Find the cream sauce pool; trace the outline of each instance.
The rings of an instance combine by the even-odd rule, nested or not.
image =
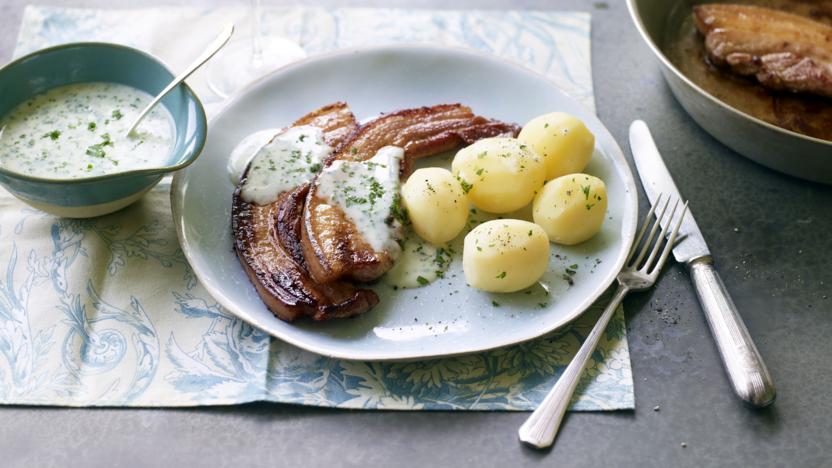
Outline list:
[[[232,151],[227,164],[227,170],[229,178],[233,185],[238,184],[248,164],[258,152],[272,140],[276,136],[283,130],[277,129],[265,129],[249,135],[239,142]]]
[[[164,166],[169,162],[174,133],[172,117],[162,105],[155,106],[130,136],[124,136],[127,128],[153,97],[128,85],[100,82],[88,82],[56,87],[33,97],[17,106],[0,120],[0,166],[8,170],[32,176],[59,179],[88,177],[145,168]]]
[[[425,286],[445,276],[453,257],[454,249],[449,245],[435,246],[423,240],[413,230],[408,230],[401,254],[393,266],[383,277],[384,282],[398,289],[416,288]]]

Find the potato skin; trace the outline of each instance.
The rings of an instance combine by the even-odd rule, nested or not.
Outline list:
[[[515,292],[526,288],[536,283],[545,272],[548,265],[550,244],[544,230],[539,226],[531,222],[513,219],[499,219],[482,223],[465,236],[463,251],[463,268],[467,284],[475,288],[491,292]]]
[[[520,209],[530,202],[543,185],[546,170],[543,158],[534,152],[530,147],[513,138],[488,138],[479,141],[459,151],[453,160],[452,171],[459,180],[470,201],[478,208],[491,213],[506,213]]]
[[[595,137],[580,119],[562,112],[555,112],[534,118],[525,125],[518,136],[519,140],[531,146],[544,160],[547,168],[546,180],[550,180],[567,174],[578,173],[584,170],[591,158],[594,150]]]
[[[607,207],[607,196],[605,183],[599,178],[585,174],[570,174],[552,180],[546,183],[533,202],[533,221],[543,228],[551,241],[559,244],[570,245],[581,243],[596,235],[605,219]]]
[[[421,238],[430,243],[436,245],[450,241],[460,233],[467,222],[469,203],[459,183],[448,170],[436,167],[417,169],[402,186],[401,191],[403,204],[407,210],[410,221],[414,230]]]

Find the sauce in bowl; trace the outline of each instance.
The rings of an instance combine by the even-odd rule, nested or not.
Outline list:
[[[57,87],[35,96],[17,106],[0,120],[0,167],[30,176],[58,179],[74,179],[163,166],[169,162],[174,135],[172,118],[162,104],[153,108],[130,136],[124,136],[127,129],[153,96],[127,85],[103,82],[88,82]]]

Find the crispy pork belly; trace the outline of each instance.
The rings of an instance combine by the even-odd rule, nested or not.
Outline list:
[[[382,148],[393,146],[404,150],[400,174],[404,176],[409,173],[413,160],[441,153],[484,138],[500,136],[516,136],[519,131],[518,126],[475,115],[468,107],[458,104],[448,104],[399,111],[384,115],[361,126],[340,145],[326,165],[331,166],[337,162],[364,162],[374,157]],[[307,196],[302,229],[302,248],[308,271],[318,283],[325,284],[343,279],[349,279],[365,282],[375,280],[391,268],[398,252],[396,248],[381,248],[367,237],[366,226],[357,226],[338,204],[321,195],[320,181],[325,174],[321,174],[313,181]],[[386,179],[379,191],[383,193],[398,193],[398,178]],[[396,229],[395,220],[390,219],[391,229]],[[364,199],[358,196],[358,202],[366,203]]]
[[[770,89],[815,94],[832,98],[832,27],[809,18],[773,9],[745,5],[723,4],[704,4],[693,7],[694,21],[698,30],[705,36],[705,45],[709,58],[715,65],[728,67],[736,74],[754,77],[762,85]]]
[[[305,316],[320,320],[337,317],[346,317],[364,312],[378,303],[378,297],[373,291],[360,288],[348,282],[335,282],[324,285],[314,282],[306,270],[300,248],[300,233],[303,205],[308,188],[308,183],[280,194],[274,203],[263,205],[246,202],[241,195],[241,189],[245,180],[245,174],[233,196],[232,207],[232,228],[236,252],[249,278],[267,307],[279,318],[289,321]],[[346,104],[337,103],[312,112],[299,120],[292,126],[311,125],[322,129],[328,146],[336,147],[358,127],[356,121]]]
[[[352,281],[368,281],[376,278],[392,266],[394,258],[385,250],[374,250],[365,240],[361,231],[337,208],[329,211],[330,219],[321,216],[307,217],[306,205],[310,199],[318,209],[325,204],[316,196],[317,186],[312,182],[304,182],[278,194],[275,201],[263,205],[246,201],[241,194],[248,174],[247,170],[232,198],[232,227],[236,252],[246,272],[264,303],[278,318],[289,321],[304,317],[320,320],[353,316],[369,310],[378,303],[378,297],[372,290],[361,287]],[[515,136],[519,127],[475,116],[466,106],[448,105],[402,111],[385,115],[360,127],[346,104],[336,103],[313,112],[294,123],[292,127],[311,126],[323,129],[325,142],[336,151],[324,164],[329,167],[335,161],[363,161],[372,157],[383,146],[400,146],[404,151],[402,174],[410,170],[404,165],[416,158],[439,153],[490,136]],[[322,265],[332,266],[335,257],[346,260],[335,267],[340,271],[355,269],[355,274],[325,274]],[[307,260],[313,247],[325,253],[311,264]],[[393,178],[397,181],[401,172],[397,171]],[[307,230],[315,235],[313,240],[307,234]],[[342,255],[340,251],[349,251],[350,255]]]

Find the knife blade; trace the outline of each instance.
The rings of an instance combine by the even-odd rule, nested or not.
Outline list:
[[[725,286],[714,267],[710,251],[690,208],[682,223],[679,234],[682,238],[672,250],[677,261],[687,266],[699,300],[712,333],[727,374],[735,393],[745,402],[756,407],[766,406],[774,401],[776,394],[769,372]],[[656,202],[660,194],[678,200],[684,200],[668,170],[645,122],[637,120],[631,124],[629,136],[632,154],[646,194],[652,205]]]
[[[630,127],[630,142],[633,155],[645,192],[651,204],[655,204],[660,193],[677,200],[684,200],[664,163],[647,126],[643,121],[637,120]],[[710,255],[710,251],[699,228],[692,211],[689,206],[687,213],[682,222],[679,232],[679,241],[672,251],[677,262],[686,264],[691,261]]]

